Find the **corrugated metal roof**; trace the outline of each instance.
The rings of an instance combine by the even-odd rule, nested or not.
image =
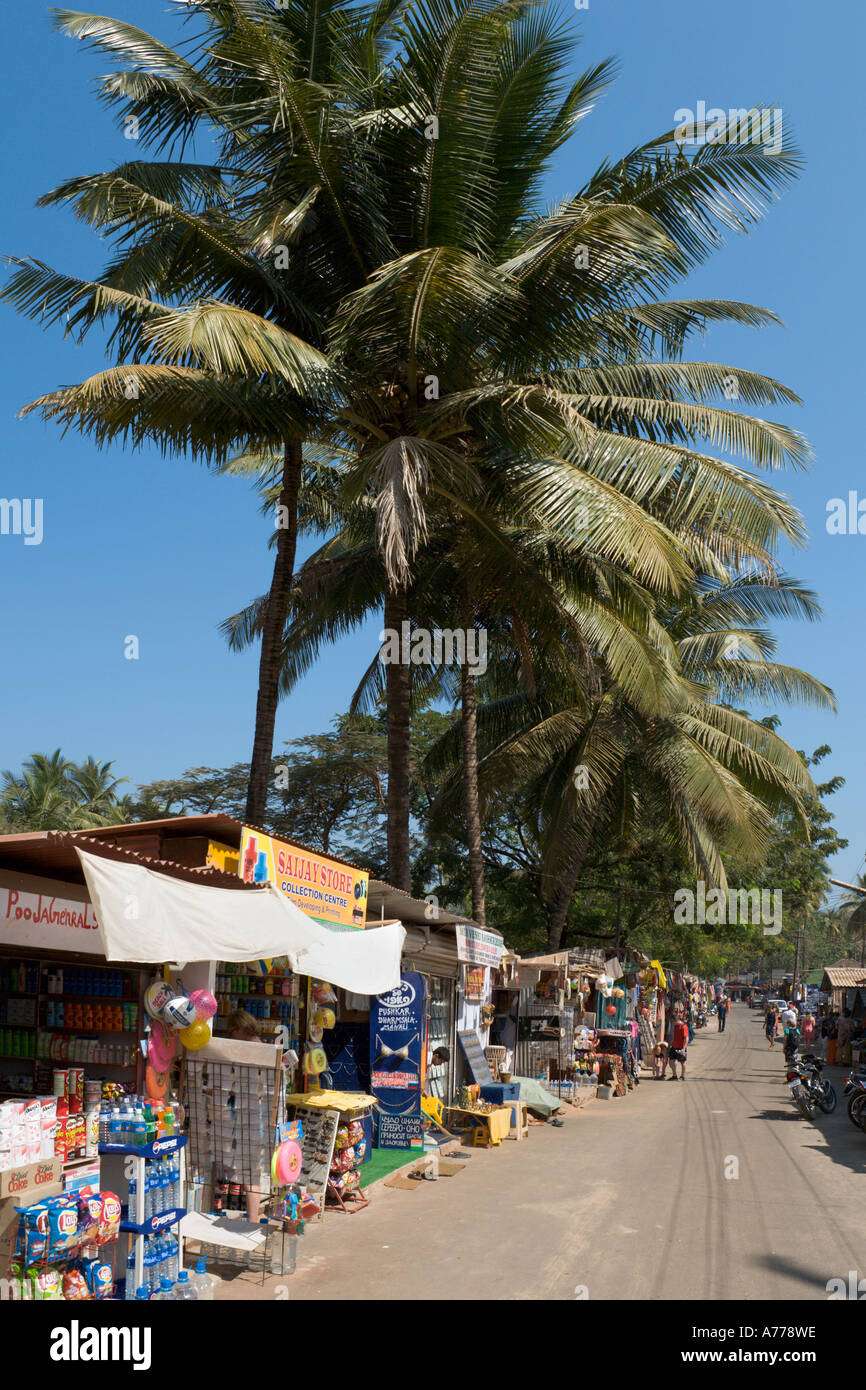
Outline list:
[[[866,967],[857,964],[856,968],[840,967],[825,967],[824,976],[829,982],[832,988],[852,988],[866,983]]]
[[[235,889],[239,886],[248,890],[254,886],[245,883],[235,875],[204,866],[186,866],[107,842],[90,832],[45,831],[14,835],[0,836],[0,867],[16,872],[83,885],[84,877],[75,848],[76,843],[87,851],[117,861],[134,863],[175,878]]]

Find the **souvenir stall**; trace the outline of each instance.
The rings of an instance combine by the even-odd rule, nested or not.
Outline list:
[[[625,973],[615,956],[606,963],[605,971],[590,975],[586,970],[575,977],[574,992],[582,1006],[574,1031],[575,1045],[576,1085],[578,1092],[598,1085],[600,1096],[623,1096],[639,1084],[638,1069],[641,1053],[639,1022],[634,1012],[639,988],[633,977]]]
[[[561,952],[547,956],[522,958],[518,964],[519,1006],[516,1078],[526,1077],[537,1081],[563,1099],[573,1099],[575,1083],[575,1065],[573,1048],[574,1016],[567,976],[568,952]]]
[[[182,994],[162,977],[153,980],[143,994],[145,1086],[141,1103],[102,1112],[105,1136],[98,1149],[106,1162],[134,1159],[127,1207],[120,1225],[131,1237],[127,1263],[126,1296],[149,1297],[178,1270],[185,1239],[249,1250],[267,1237],[267,1232],[242,1235],[212,1228],[223,1219],[226,1204],[236,1209],[245,1228],[276,1215],[275,1197],[306,1200],[297,1155],[282,1134],[284,1081],[278,1048],[247,1042],[211,1041],[210,1019],[218,1012],[218,1000],[197,982],[214,974],[212,961],[181,965],[186,987]],[[242,965],[257,946],[265,962],[283,956],[296,972],[300,959],[346,987],[372,992],[398,977],[403,928],[338,934],[310,919],[274,889],[231,890],[185,881],[152,870],[139,863],[120,863],[96,854],[78,851],[107,959],[141,965],[147,960],[177,958],[193,963],[215,945],[222,959]],[[186,1135],[175,1132],[180,1116],[171,1095],[176,1084],[186,1099],[189,1123]],[[187,1138],[190,1142],[190,1211],[186,1213],[185,1164]]]

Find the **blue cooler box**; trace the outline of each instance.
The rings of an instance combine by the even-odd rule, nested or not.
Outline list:
[[[493,1103],[501,1104],[507,1101],[518,1100],[520,1095],[520,1083],[494,1083],[482,1085],[480,1089],[480,1095],[483,1100]]]

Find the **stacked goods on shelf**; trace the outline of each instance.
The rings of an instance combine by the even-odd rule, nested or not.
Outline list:
[[[66,1300],[110,1299],[114,1291],[114,1248],[120,1226],[121,1204],[113,1192],[85,1188],[80,1192],[48,1197],[26,1206],[18,1207],[18,1226],[12,1245],[9,1272],[13,1299]]]
[[[288,1024],[291,1032],[297,1013],[298,979],[289,969],[272,966],[266,974],[254,973],[252,965],[225,962],[218,965],[214,992],[218,1002],[218,1011],[214,1023],[216,1031],[224,1030],[226,1020],[234,1010],[243,1008],[255,1018]]]
[[[52,1080],[53,1094],[20,1097],[0,1102],[0,1171],[58,1158],[64,1163],[80,1159],[96,1157],[98,1153],[101,1113],[112,1103],[117,1107],[129,1100],[119,1083],[84,1077],[82,1068],[54,1069]]]
[[[136,1041],[139,1024],[139,972],[106,967],[92,967],[43,961],[3,960],[0,968],[0,1040],[0,1095],[38,1094],[51,1088],[51,1063],[75,1063],[134,1072],[137,1064]]]

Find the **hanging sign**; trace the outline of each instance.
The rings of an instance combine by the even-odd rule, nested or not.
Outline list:
[[[426,981],[418,972],[403,972],[399,987],[372,999],[370,1019],[371,1074],[370,1088],[378,1103],[378,1147],[394,1149],[421,1148],[423,1141],[421,1102],[421,1076],[425,1019]]]
[[[457,924],[455,928],[457,944],[458,960],[469,964],[487,966],[498,969],[505,948],[503,938],[497,934],[466,924]]]
[[[486,967],[480,966],[465,967],[464,992],[464,999],[468,1002],[480,1002],[485,998],[486,975]]]
[[[241,839],[239,873],[245,881],[259,883],[272,882],[306,914],[335,929],[363,929],[365,924],[369,879],[369,873],[329,859],[244,826]]]
[[[5,887],[0,887],[0,943],[40,949],[62,950],[99,954],[103,954],[103,944],[94,910],[90,903]]]

